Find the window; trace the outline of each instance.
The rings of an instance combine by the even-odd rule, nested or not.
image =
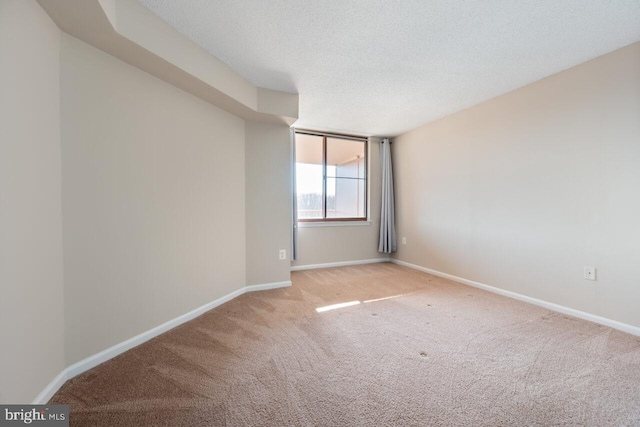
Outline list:
[[[365,221],[367,217],[367,142],[366,138],[297,130],[296,135],[296,168],[297,212],[299,221]]]

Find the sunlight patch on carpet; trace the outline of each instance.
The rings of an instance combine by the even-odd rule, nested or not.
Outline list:
[[[350,302],[340,303],[322,307],[316,308],[316,311],[319,313],[328,311],[336,309],[343,308],[360,304],[360,301],[352,301]]]

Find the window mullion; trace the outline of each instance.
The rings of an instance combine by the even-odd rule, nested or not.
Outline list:
[[[327,137],[323,135],[323,195],[322,200],[323,204],[322,209],[323,207],[323,219],[327,219],[327,151]]]

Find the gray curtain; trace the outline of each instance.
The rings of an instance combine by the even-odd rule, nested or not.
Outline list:
[[[291,128],[290,131],[291,151],[292,155],[291,163],[292,189],[292,204],[291,211],[292,225],[291,257],[291,261],[295,261],[298,256],[298,229],[297,206],[296,170],[296,155],[295,132],[295,128]]]
[[[382,253],[391,253],[396,251],[395,213],[394,202],[393,180],[391,150],[391,142],[387,137],[380,142],[380,153],[382,168],[382,189],[381,212],[381,218],[379,242],[379,247],[378,251]]]

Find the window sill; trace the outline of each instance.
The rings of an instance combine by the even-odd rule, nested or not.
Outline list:
[[[363,226],[369,226],[371,223],[371,221],[324,221],[320,222],[298,222],[298,228],[304,228],[327,227],[340,227]]]

